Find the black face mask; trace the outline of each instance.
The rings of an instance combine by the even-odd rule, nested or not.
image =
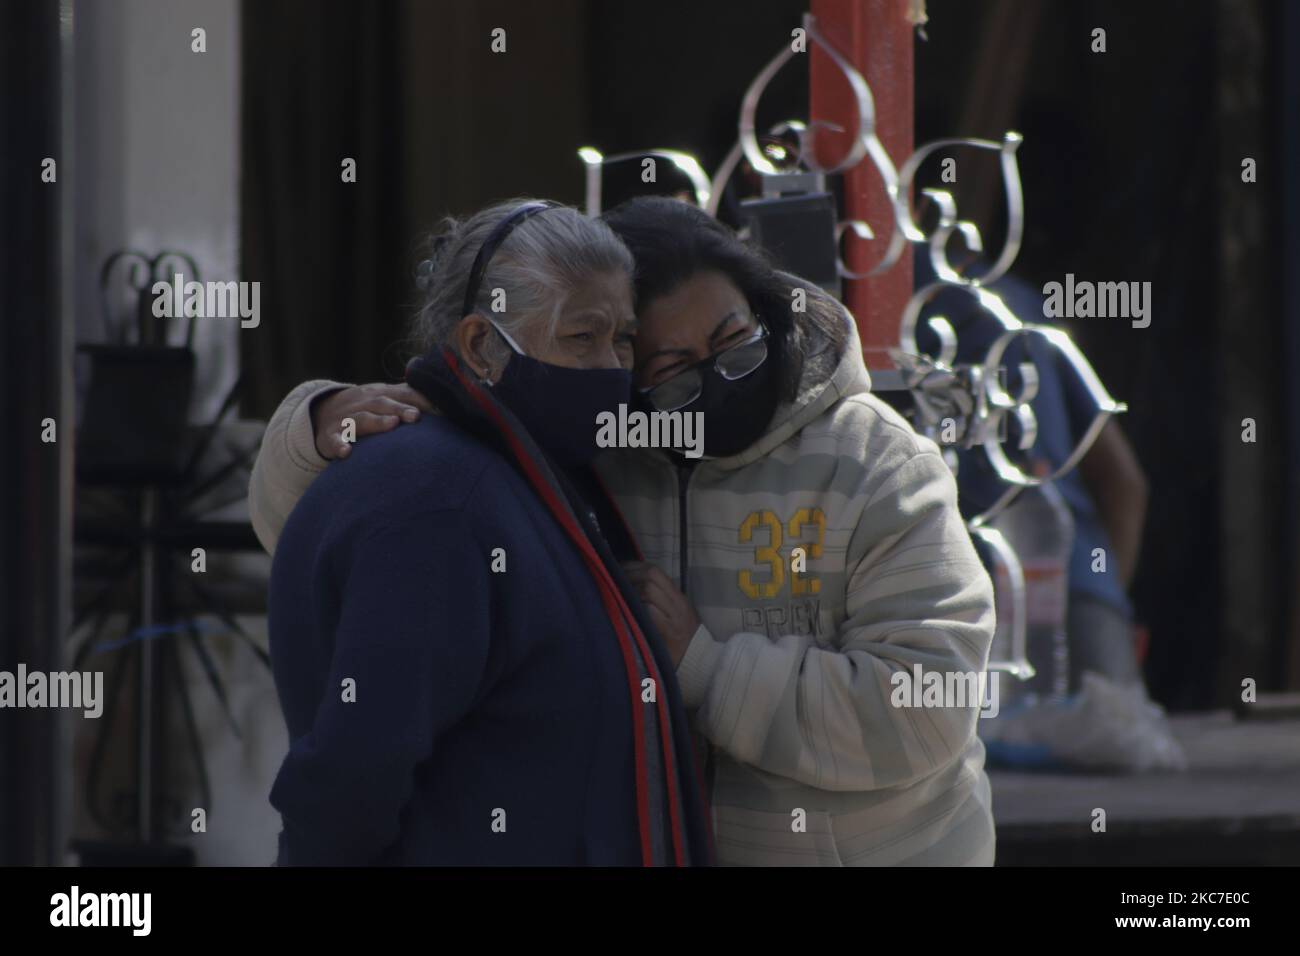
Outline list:
[[[702,370],[701,394],[679,410],[684,413],[703,413],[703,455],[714,458],[724,458],[737,454],[756,442],[767,431],[779,401],[777,373],[780,359],[779,353],[774,349],[759,367],[741,379],[729,380],[722,376],[712,364]],[[645,412],[655,412],[655,407],[638,390],[634,395],[634,405]]]
[[[543,362],[515,350],[498,380],[491,387],[493,394],[507,406],[541,448],[566,467],[588,464],[600,449],[596,444],[597,416],[602,412],[618,413],[618,405],[629,403],[631,391],[631,373],[623,368],[591,369],[570,368]]]

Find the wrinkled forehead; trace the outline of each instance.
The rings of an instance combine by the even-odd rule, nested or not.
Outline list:
[[[608,271],[594,274],[574,286],[564,300],[559,315],[559,322],[569,324],[575,322],[627,328],[637,324],[637,316],[633,306],[632,278],[626,273],[619,271]]]

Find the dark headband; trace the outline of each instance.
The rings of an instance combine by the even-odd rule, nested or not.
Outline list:
[[[462,312],[462,316],[470,314],[474,309],[474,305],[483,276],[492,257],[497,249],[515,228],[527,219],[536,214],[559,204],[548,201],[537,201],[522,204],[508,215],[498,222],[480,248],[471,269]]]

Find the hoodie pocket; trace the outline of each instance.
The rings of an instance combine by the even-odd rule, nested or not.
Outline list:
[[[839,867],[844,866],[836,844],[829,813],[793,806],[789,812],[755,810],[727,805],[715,805],[713,809],[717,863],[722,866],[814,866]]]

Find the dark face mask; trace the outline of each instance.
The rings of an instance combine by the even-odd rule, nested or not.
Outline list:
[[[701,391],[698,397],[679,409],[684,413],[703,412],[703,455],[721,459],[737,454],[756,442],[767,431],[779,401],[776,374],[780,357],[774,350],[758,368],[741,379],[729,380],[723,377],[711,363],[702,372]],[[657,410],[639,390],[635,395],[635,408],[650,413]]]
[[[493,394],[518,418],[534,441],[560,464],[569,467],[588,464],[600,449],[596,443],[598,413],[604,412],[618,413],[618,405],[629,403],[631,394],[631,373],[623,368],[579,369],[545,363],[514,350],[499,380],[491,386]]]

